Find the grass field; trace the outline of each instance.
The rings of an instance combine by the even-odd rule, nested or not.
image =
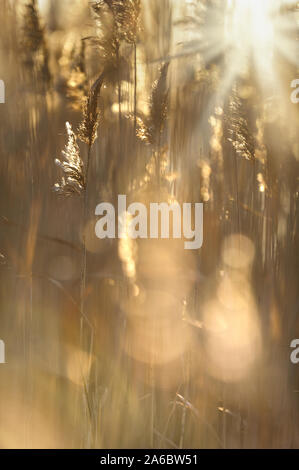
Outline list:
[[[0,103],[0,300],[0,338],[5,344],[5,364],[0,364],[0,448],[299,448],[299,364],[292,364],[290,342],[299,337],[298,261],[299,143],[298,138],[299,94],[291,84],[298,76],[298,4],[289,0],[101,0],[0,0],[0,81],[4,104]],[[95,236],[96,206],[103,201],[117,206],[117,195],[126,195],[129,203],[204,203],[203,244],[200,250],[186,250],[182,239],[100,239]]]

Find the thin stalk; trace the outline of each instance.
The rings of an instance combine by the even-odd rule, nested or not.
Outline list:
[[[86,243],[85,230],[87,219],[88,192],[88,188],[89,170],[90,165],[91,145],[89,145],[88,152],[86,170],[85,183],[85,187],[83,205],[83,230],[82,234],[83,248],[83,252],[81,270],[81,292],[80,303],[81,317],[81,321],[84,319],[82,313],[85,313],[84,298],[85,294],[86,280]]]
[[[91,151],[92,144],[90,141],[88,148],[87,162],[86,166],[85,181],[85,187],[83,205],[83,224],[82,235],[83,249],[82,253],[81,276],[80,303],[80,345],[82,349],[83,347],[84,318],[85,316],[85,300],[86,284],[87,262],[87,256],[86,241],[85,230],[87,221],[88,205],[88,188],[89,174]],[[84,389],[83,394],[88,404],[89,379],[87,383],[83,377],[84,383]],[[93,333],[92,331],[90,345],[90,349],[89,353],[91,358],[93,343]],[[92,415],[89,414],[90,420],[92,420]],[[93,428],[92,421],[91,423],[91,431]]]
[[[121,88],[120,69],[120,61],[119,48],[118,46],[116,54],[117,60],[117,80],[118,98],[118,105],[119,119],[119,123],[120,135],[121,133],[121,92]]]
[[[135,41],[134,44],[134,131],[136,136],[137,118],[137,78],[137,46]]]

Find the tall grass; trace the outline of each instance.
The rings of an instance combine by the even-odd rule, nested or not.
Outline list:
[[[214,0],[187,2],[171,0],[105,0],[88,2],[50,1],[43,8],[34,0],[1,1],[0,9],[2,20],[0,55],[1,71],[6,87],[6,105],[0,105],[1,205],[0,269],[1,291],[0,338],[5,341],[7,365],[0,367],[0,447],[81,447],[85,448],[146,447],[162,448],[299,447],[298,372],[289,360],[291,339],[298,337],[298,124],[298,108],[289,101],[290,84],[299,70],[276,49],[274,59],[278,85],[265,92],[253,60],[228,83],[226,71],[232,57],[226,48],[211,58],[202,46],[210,31],[225,31],[226,2]],[[118,194],[126,194],[129,202],[205,202],[203,249],[189,253],[178,240],[98,240],[94,233],[96,204],[106,201],[116,204]],[[296,8],[292,5],[280,15],[296,23]],[[296,30],[289,28],[290,45],[296,41]]]

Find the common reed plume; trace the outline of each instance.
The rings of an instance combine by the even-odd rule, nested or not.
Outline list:
[[[167,62],[160,67],[159,78],[154,81],[150,98],[149,109],[149,116],[136,116],[136,136],[144,143],[152,147],[152,156],[155,162],[155,171],[158,184],[160,184],[161,166],[162,157],[164,153],[163,148],[163,143],[162,139],[167,117],[168,110],[169,92],[167,81],[167,78],[169,63]]]
[[[137,62],[136,47],[138,36],[140,29],[140,20],[141,4],[140,0],[100,0],[92,4],[92,9],[94,13],[97,26],[98,27],[97,36],[90,38],[96,46],[102,63],[103,71],[103,75],[112,83],[117,83],[118,93],[119,117],[119,121],[121,121],[121,98],[122,100],[121,80],[125,77],[129,76],[129,64],[126,57],[121,54],[121,48],[123,41],[134,46],[134,101],[135,115],[136,117],[137,97]]]
[[[233,147],[238,155],[250,160],[254,160],[255,156],[255,150],[256,142],[253,134],[251,131],[248,120],[246,110],[244,109],[244,105],[237,91],[236,87],[234,87],[231,94],[229,101],[227,117],[228,133],[228,141],[231,142]]]
[[[25,5],[25,11],[23,21],[23,30],[22,47],[24,54],[24,63],[29,67],[35,66],[38,73],[40,74],[47,85],[51,79],[51,75],[49,67],[49,52],[45,36],[45,29],[41,24],[38,8],[36,0],[32,0]]]
[[[97,79],[92,86],[83,106],[83,119],[80,124],[78,130],[78,136],[81,141],[85,143],[91,148],[97,137],[97,131],[99,123],[98,100],[99,95],[104,79],[104,72]]]
[[[148,118],[139,116],[137,118],[137,125],[136,134],[139,139],[146,144],[155,146],[161,143],[161,137],[164,129],[167,116],[168,103],[169,91],[167,85],[167,75],[169,63],[166,63],[161,66],[158,79],[154,82],[150,99],[150,110]]]
[[[114,40],[110,47],[119,48],[121,41],[125,41],[131,44],[136,43],[137,37],[140,27],[139,17],[140,17],[141,4],[140,0],[101,0],[95,2],[92,6],[94,12],[95,12],[97,20],[99,21],[102,28],[109,27],[109,21],[110,23],[110,29],[114,39]],[[106,15],[110,13],[110,18]],[[107,48],[107,44],[103,44]],[[111,21],[112,23],[112,29],[111,26]]]
[[[121,4],[124,3],[117,0],[101,0],[92,4],[92,10],[93,10],[97,27],[97,36],[86,38],[91,40],[96,45],[101,61],[104,70],[106,70],[106,74],[110,73],[110,80],[113,80],[113,76],[117,70],[120,74],[120,67],[126,63],[120,55],[120,49],[122,41],[126,38],[131,37],[128,31],[130,24],[126,25],[126,20],[130,21],[127,15],[127,10],[125,10]]]
[[[81,195],[85,188],[85,182],[84,165],[80,156],[80,152],[76,136],[70,123],[66,121],[66,126],[68,141],[66,146],[62,153],[65,160],[60,162],[59,158],[55,160],[56,165],[61,168],[64,174],[62,177],[61,182],[55,184],[54,189],[59,195],[69,196],[74,195]]]

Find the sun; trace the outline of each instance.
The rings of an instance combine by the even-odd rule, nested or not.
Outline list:
[[[278,51],[292,62],[296,64],[296,35],[293,40],[290,35],[295,32],[298,25],[292,7],[296,7],[296,2],[288,0],[227,0],[226,25],[226,41],[228,46],[237,50],[240,56],[252,55],[258,63],[273,58],[273,52]]]
[[[298,30],[299,18],[298,2],[291,0],[223,0],[222,6],[212,6],[199,9],[200,2],[186,0],[188,7],[187,17],[192,18],[184,32],[187,42],[182,35],[182,40],[178,42],[180,48],[179,53],[170,58],[179,59],[187,55],[200,56],[205,64],[212,64],[224,57],[225,69],[225,75],[224,79],[228,89],[233,81],[252,65],[261,84],[267,88],[269,82],[278,83],[277,76],[277,58],[282,57],[291,64],[297,67],[298,47],[296,39]]]

